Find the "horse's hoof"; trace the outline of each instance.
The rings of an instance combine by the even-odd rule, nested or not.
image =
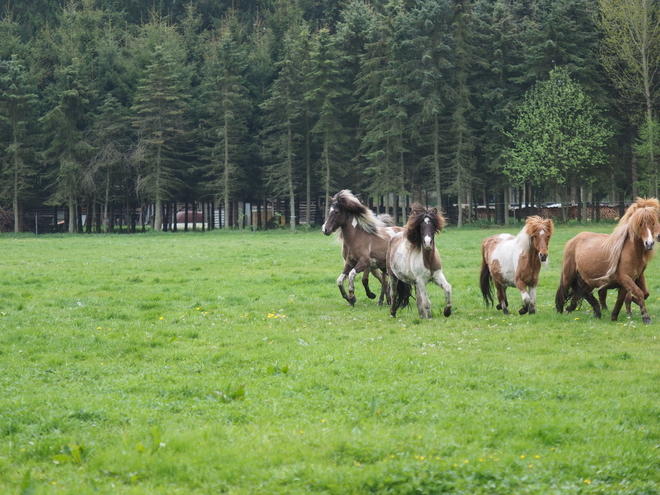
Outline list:
[[[524,307],[519,310],[519,314],[522,315],[526,314],[528,312],[528,308],[527,308]]]
[[[504,315],[509,315],[510,313],[506,307],[505,307],[503,308],[502,309]]]
[[[377,298],[376,297],[376,294],[374,293],[367,293],[368,298],[373,299]]]
[[[347,300],[350,306],[354,306],[356,302],[356,298],[354,297],[349,297]]]
[[[503,309],[501,304],[497,304],[496,308],[497,310],[501,310]]]
[[[651,318],[649,317],[644,317],[643,319],[643,323],[647,324],[651,324],[652,322]]]
[[[450,316],[452,312],[452,308],[450,307],[445,307],[443,313],[445,317],[449,317]]]
[[[601,314],[599,311],[598,313],[594,312],[594,317],[598,319],[601,319]],[[613,316],[612,319],[612,321],[616,321],[617,318]]]

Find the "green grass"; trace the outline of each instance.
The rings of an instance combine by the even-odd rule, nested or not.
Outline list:
[[[553,307],[564,243],[580,229],[558,225],[550,246],[550,266],[541,273],[536,315],[506,317],[483,304],[478,287],[481,239],[506,229],[448,229],[437,238],[446,276],[454,290],[454,314],[448,319],[440,314],[445,301],[439,287],[430,288],[434,320],[420,321],[415,308],[400,311],[394,320],[356,287],[358,303],[349,308],[334,284],[342,266],[339,244],[319,233],[223,232],[97,236],[0,236],[0,493],[231,494],[360,493],[427,494],[524,493],[660,493],[660,372],[659,351],[660,265],[653,261],[646,273],[651,293],[648,304],[654,324],[643,325],[637,307],[632,318],[594,320],[586,306],[572,314],[556,314]],[[517,291],[509,289],[510,305],[516,312],[521,301]],[[589,228],[610,233],[612,225],[604,224]]]

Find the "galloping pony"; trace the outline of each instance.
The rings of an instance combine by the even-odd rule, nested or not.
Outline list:
[[[518,235],[502,234],[492,236],[484,240],[482,244],[482,263],[480,277],[480,286],[483,298],[487,306],[493,305],[492,285],[496,287],[497,297],[497,309],[502,310],[504,314],[509,314],[506,292],[508,287],[517,287],[522,296],[522,308],[518,311],[521,315],[527,313],[534,314],[536,310],[536,291],[538,284],[541,265],[547,261],[548,255],[548,246],[554,230],[554,225],[551,219],[544,219],[538,216],[531,216],[526,219],[525,225]]]
[[[341,296],[348,301],[351,306],[355,305],[354,280],[358,273],[363,273],[362,282],[368,297],[373,299],[377,296],[369,288],[368,278],[370,270],[381,284],[381,293],[379,298],[378,305],[382,305],[387,289],[386,262],[387,248],[390,236],[397,230],[402,228],[388,226],[381,220],[375,216],[373,212],[348,190],[340,190],[331,200],[326,220],[322,227],[322,231],[325,235],[329,235],[339,230],[342,243],[342,256],[344,260],[344,268],[337,281]],[[348,294],[344,287],[344,282],[348,277]]]
[[[390,315],[394,318],[398,309],[407,305],[411,294],[411,286],[415,285],[416,299],[420,318],[431,318],[431,305],[426,286],[428,282],[433,282],[442,288],[445,294],[445,305],[443,313],[445,317],[451,316],[452,306],[452,289],[442,271],[440,256],[435,245],[434,236],[444,228],[445,220],[435,207],[427,211],[420,203],[413,203],[408,221],[402,232],[395,233],[390,240],[387,255],[387,269],[390,277],[389,288],[391,303]]]
[[[618,297],[611,314],[611,320],[616,321],[627,295],[630,294],[632,302],[639,306],[644,324],[652,322],[645,305],[645,299],[648,295],[644,274],[645,269],[653,256],[655,243],[660,233],[660,224],[658,220],[658,212],[660,204],[656,198],[646,199],[639,198],[629,207],[612,234],[582,232],[568,241],[565,247],[560,283],[555,298],[555,305],[558,312],[563,312],[567,300],[571,298],[571,304],[565,309],[569,312],[575,309],[582,298],[586,299],[592,306],[595,318],[601,318],[601,305],[592,293],[596,288],[602,300],[607,289],[618,288]]]

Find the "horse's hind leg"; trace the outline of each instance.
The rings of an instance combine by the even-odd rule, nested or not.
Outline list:
[[[601,308],[601,309],[606,310],[608,309],[606,300],[607,296],[607,289],[605,288],[601,288],[598,292],[598,297]]]
[[[371,291],[369,285],[369,270],[364,270],[362,278],[362,283],[366,293],[367,297],[371,299],[375,299],[376,298],[376,294]],[[376,273],[377,269],[374,269],[370,271],[378,278],[378,277]]]
[[[494,284],[496,287],[497,295],[499,303],[497,306],[497,309],[501,309],[505,315],[510,314],[508,310],[508,303],[506,295],[506,287],[496,281]]]
[[[391,317],[396,317],[396,313],[398,308],[398,279],[392,274],[390,274],[388,284],[388,294],[391,301],[390,304],[390,313]]]
[[[597,299],[596,299],[591,291],[585,291],[583,295],[584,295],[584,297],[589,303],[592,307],[594,313],[594,317],[598,318],[599,320],[601,317],[601,310],[600,305]]]
[[[424,283],[418,281],[415,285],[416,298],[418,310],[420,318],[425,319],[431,319],[431,306],[429,297]]]

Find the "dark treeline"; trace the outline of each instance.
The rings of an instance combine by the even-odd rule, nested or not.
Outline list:
[[[229,213],[237,201],[263,204],[267,201],[285,202],[294,229],[298,201],[312,207],[315,199],[349,187],[366,201],[405,204],[403,197],[455,209],[458,225],[475,220],[474,204],[495,204],[491,221],[507,222],[509,204],[616,202],[658,193],[655,120],[656,72],[660,65],[657,5],[652,2],[604,0],[196,0],[189,2],[141,0],[4,1],[0,26],[0,204],[14,215],[15,231],[25,230],[25,212],[47,205],[66,208],[69,232],[79,231],[81,206],[107,228],[112,207],[126,205],[126,211],[150,205],[152,227],[162,229],[173,203],[214,202]],[[393,208],[395,220],[401,221],[402,209]]]

